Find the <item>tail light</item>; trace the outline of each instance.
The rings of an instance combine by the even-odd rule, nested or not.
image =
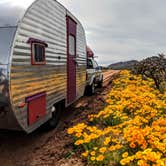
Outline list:
[[[18,104],[19,109],[20,108],[22,108],[27,104],[25,102],[22,102]]]

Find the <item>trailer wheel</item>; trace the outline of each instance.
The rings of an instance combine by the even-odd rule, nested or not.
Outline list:
[[[52,129],[56,128],[60,120],[62,112],[64,107],[62,103],[61,102],[55,105],[55,110],[56,111],[52,112],[52,117],[46,124],[46,126],[48,130],[52,130]]]

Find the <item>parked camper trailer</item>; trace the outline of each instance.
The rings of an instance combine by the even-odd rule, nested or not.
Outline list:
[[[0,2],[0,9],[1,13],[0,18],[0,129],[6,129],[23,130],[28,133],[33,131],[46,122],[52,127],[56,125],[61,109],[61,105],[63,104],[67,107],[81,97],[84,93],[86,81],[86,41],[84,29],[79,21],[63,6],[55,0],[32,0],[33,2],[29,3],[29,1],[22,2],[15,0],[8,0],[8,1]]]

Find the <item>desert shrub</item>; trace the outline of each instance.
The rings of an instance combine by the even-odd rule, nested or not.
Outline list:
[[[146,77],[153,79],[156,86],[161,92],[163,92],[166,86],[166,59],[164,54],[158,54],[158,56],[155,56],[147,58],[141,61],[136,64],[132,71],[135,74],[142,74],[143,78],[147,78]]]

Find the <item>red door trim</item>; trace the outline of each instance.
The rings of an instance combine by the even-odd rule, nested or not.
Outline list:
[[[76,48],[77,42],[76,38],[77,28],[76,29],[77,25],[76,21],[74,21],[74,19],[67,15],[66,18],[67,35],[67,104],[73,103],[76,98],[76,65],[74,61],[74,60],[76,57]],[[74,37],[75,41],[75,45],[74,47],[75,51],[75,55],[71,57],[69,54],[69,35],[72,35]]]

